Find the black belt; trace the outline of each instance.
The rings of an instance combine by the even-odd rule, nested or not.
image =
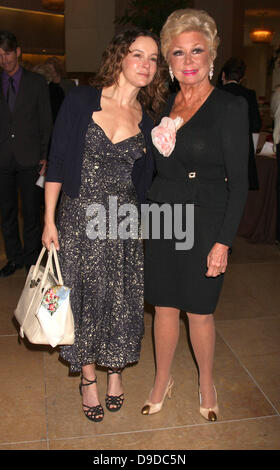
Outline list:
[[[176,177],[170,177],[158,175],[156,176],[162,179],[164,179],[172,181],[185,181],[189,179],[193,179],[192,180],[197,178],[202,181],[211,182],[223,181],[226,182],[228,181],[228,178],[224,176],[224,177],[211,178],[210,176],[209,178],[202,176],[204,177],[199,176],[197,172],[195,171],[191,172],[188,172],[186,177],[180,177],[174,178]]]

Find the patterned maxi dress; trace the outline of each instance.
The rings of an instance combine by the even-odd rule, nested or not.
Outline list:
[[[145,144],[142,132],[114,145],[100,127],[92,119],[86,133],[79,197],[73,199],[63,193],[59,207],[57,224],[60,244],[59,259],[65,285],[72,288],[70,297],[75,323],[75,344],[68,346],[61,346],[60,356],[69,363],[72,372],[79,372],[82,366],[93,363],[106,367],[118,368],[139,361],[141,341],[144,333],[143,314],[144,309],[143,292],[143,250],[141,238],[135,224],[135,217],[130,225],[127,217],[137,209],[137,195],[130,176],[135,159],[141,158]],[[130,231],[130,239],[117,235],[117,230],[121,231],[122,226],[125,232]],[[97,231],[100,237],[95,237]]]

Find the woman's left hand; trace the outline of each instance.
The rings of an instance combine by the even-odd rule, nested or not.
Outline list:
[[[208,271],[206,272],[206,276],[209,277],[216,277],[226,271],[228,256],[228,251],[229,247],[225,245],[219,243],[215,243],[213,247],[209,253],[207,259],[207,263]]]

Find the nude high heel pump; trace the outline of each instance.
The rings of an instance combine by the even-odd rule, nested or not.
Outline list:
[[[201,416],[205,419],[212,422],[217,421],[217,418],[219,413],[219,409],[217,399],[217,394],[215,386],[214,385],[214,389],[216,398],[216,405],[212,408],[205,408],[201,406],[202,400],[202,398],[200,390],[199,391],[200,411]]]
[[[149,415],[157,413],[161,411],[166,395],[167,395],[170,400],[172,396],[172,387],[174,386],[174,382],[172,377],[170,377],[169,381],[164,394],[162,401],[158,403],[152,403],[149,399],[145,402],[144,406],[140,412],[144,415]]]

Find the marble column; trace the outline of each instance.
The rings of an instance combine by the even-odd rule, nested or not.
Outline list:
[[[102,53],[113,36],[115,32],[115,0],[65,0],[65,41],[66,63],[67,72],[95,72],[98,68]]]

